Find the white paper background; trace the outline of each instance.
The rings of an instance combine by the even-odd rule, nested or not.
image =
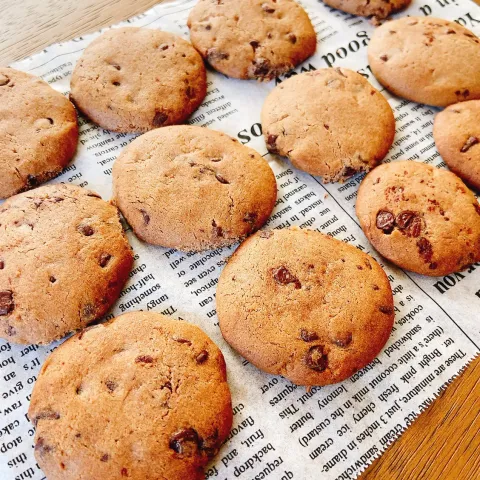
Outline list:
[[[110,316],[129,310],[146,309],[165,313],[200,325],[221,348],[226,358],[235,414],[231,436],[207,471],[207,478],[252,480],[265,479],[353,479],[396,438],[434,398],[446,383],[458,374],[477,354],[480,341],[480,263],[468,271],[442,278],[429,278],[402,271],[380,258],[369,244],[359,227],[354,212],[355,197],[360,175],[344,184],[321,184],[317,179],[294,169],[284,159],[268,155],[259,124],[260,112],[265,96],[276,85],[229,79],[213,71],[208,71],[209,92],[201,108],[192,116],[190,123],[223,131],[254,148],[267,158],[276,175],[279,190],[277,206],[269,222],[270,227],[302,226],[315,229],[350,243],[375,256],[387,271],[395,294],[396,320],[394,332],[377,360],[342,384],[306,391],[281,378],[264,374],[243,360],[224,342],[219,330],[215,310],[215,286],[224,261],[235,249],[231,248],[191,255],[142,244],[129,230],[128,235],[136,254],[136,261],[129,281]],[[16,346],[0,340],[0,479],[45,478],[33,456],[33,428],[26,418],[30,395],[39,367],[52,347]],[[367,20],[333,10],[316,0],[302,0],[317,30],[318,48],[316,55],[297,68],[296,72],[331,66],[347,67],[366,75],[376,88],[382,89],[368,69],[366,47],[374,28]],[[81,119],[81,143],[74,161],[55,182],[73,183],[93,189],[109,200],[111,192],[111,166],[121,148],[134,139],[132,135],[113,134]],[[444,167],[433,143],[432,121],[437,109],[401,100],[382,90],[394,110],[397,123],[395,143],[386,160],[412,159]],[[71,72],[83,49],[96,37],[98,33],[51,47],[11,66],[43,77],[56,89],[67,94]],[[407,11],[398,15],[431,15],[457,21],[480,35],[480,8],[469,0],[429,0],[425,2],[415,1]],[[179,0],[159,5],[124,24],[167,30],[187,38],[186,18],[195,0]]]

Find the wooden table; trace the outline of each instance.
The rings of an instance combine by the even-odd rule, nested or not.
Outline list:
[[[466,369],[462,376],[457,379],[380,458],[375,461],[362,476],[363,480],[398,480],[471,480],[480,479],[480,411],[477,401],[480,390],[480,357]],[[0,0],[0,66],[27,56],[50,44],[66,40],[117,22],[142,12],[160,1],[157,0]]]

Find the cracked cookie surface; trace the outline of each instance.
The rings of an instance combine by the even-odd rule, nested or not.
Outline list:
[[[473,100],[451,105],[436,115],[433,130],[434,138],[436,146],[440,154],[450,169],[478,191],[480,191],[480,100]]]
[[[292,0],[221,0],[199,0],[191,12],[188,21],[192,43],[206,61],[214,68],[220,72],[231,77],[243,79],[254,79],[267,81],[286,73],[312,55],[316,48],[316,35],[308,15],[300,5]]]
[[[77,116],[73,105],[65,97],[39,78],[20,71],[5,67],[0,68],[0,198],[6,198],[22,191],[29,190],[58,175],[73,157],[77,146],[78,136]]]
[[[323,0],[325,4],[351,14],[368,17],[372,16],[381,19],[387,18],[388,16],[405,8],[411,3],[411,0]]]
[[[375,76],[380,83],[396,95],[417,102],[435,106],[445,106],[462,101],[480,98],[480,40],[472,32],[455,22],[429,17],[404,17],[387,22],[375,30],[368,47],[369,64]]]
[[[474,195],[454,173],[415,161],[400,161],[382,165],[367,175],[363,180],[359,188],[356,206],[356,213],[365,234],[374,247],[386,258],[400,267],[420,274],[432,276],[442,276],[465,269],[469,265],[480,260],[480,207]]]
[[[356,248],[315,231],[293,228],[259,232],[246,240],[229,260],[219,279],[216,297],[216,306],[222,333],[227,342],[251,363],[266,372],[281,375],[299,385],[325,385],[339,382],[347,378],[373,360],[389,337],[394,320],[393,295],[386,274],[374,259]]]
[[[360,171],[368,171],[376,166],[386,155],[393,141],[395,130],[395,121],[391,107],[383,96],[362,76],[350,70],[342,68],[328,68],[293,76],[276,87],[268,96],[262,109],[261,121],[267,147],[269,151],[289,158],[294,166],[313,175],[321,176],[324,182],[342,181]]]
[[[82,328],[103,316],[117,298],[128,276],[133,260],[133,254],[123,231],[117,209],[103,200],[93,191],[70,185],[57,184],[45,186],[9,198],[0,208],[0,337],[14,343],[46,344],[63,337],[70,332]]]
[[[49,356],[42,367],[33,391],[28,416],[36,427],[35,444],[36,459],[49,480],[111,480],[128,478],[134,480],[204,480],[203,468],[216,453],[228,435],[232,422],[232,410],[230,393],[226,378],[226,367],[222,353],[203,331],[191,324],[174,320],[156,313],[132,312],[123,315],[107,323],[89,327],[66,341]]]
[[[96,39],[87,47],[78,61],[72,74],[70,97],[82,113],[99,125],[112,131],[121,132],[143,132],[163,126],[182,123],[198,108],[206,94],[206,72],[202,59],[190,43],[177,36],[170,33],[144,28],[126,27],[109,30]]]
[[[230,245],[259,229],[269,217],[276,199],[276,181],[273,173],[267,162],[256,152],[223,133],[199,127],[187,126],[175,126],[155,130],[137,138],[120,154],[113,167],[113,184],[114,200],[138,237],[149,243],[189,251],[198,251]]]

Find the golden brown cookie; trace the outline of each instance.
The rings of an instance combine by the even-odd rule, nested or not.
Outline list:
[[[312,55],[316,48],[316,35],[308,15],[300,5],[292,0],[221,0],[199,0],[191,12],[188,21],[192,43],[206,61],[215,69],[231,77],[245,79],[270,80],[289,71]]]
[[[124,234],[117,209],[103,200],[95,192],[71,185],[57,184],[43,187],[11,197],[0,208],[0,337],[15,343],[47,344],[102,317],[116,300],[129,274],[133,259],[132,251]]]
[[[361,171],[368,171],[376,166],[386,155],[393,141],[395,130],[395,119],[391,108],[386,100],[364,77],[353,71],[342,68],[328,68],[293,76],[276,87],[267,97],[262,110],[262,126],[268,150],[289,158],[294,166],[311,174],[321,176],[324,182],[341,181]]]
[[[91,43],[83,53],[72,73],[70,98],[84,114],[97,124],[112,131],[125,132],[144,132],[155,128],[184,122],[201,103],[206,95],[206,71],[201,57],[189,43],[175,35],[157,30],[132,27],[125,27],[107,31]]]
[[[480,98],[480,41],[472,32],[455,22],[429,17],[404,17],[385,23],[374,31],[368,49],[368,56],[371,69],[378,81],[394,94],[416,102],[437,106],[444,106],[462,101]]]
[[[33,391],[28,416],[36,427],[35,442],[35,457],[49,480],[154,480],[204,480],[203,468],[217,452],[229,433],[232,422],[232,409],[225,364],[222,353],[203,331],[191,324],[173,320],[157,313],[133,312],[123,315],[105,324],[90,327],[69,339],[49,356],[42,367]]]
[[[58,175],[74,155],[78,139],[78,130],[76,112],[70,101],[39,78],[20,71],[5,67],[0,68],[0,198],[6,198],[22,191],[28,190]]]
[[[359,187],[356,208],[357,215],[364,233],[376,249],[386,258],[402,268],[425,275],[434,276],[442,276],[464,269],[470,264],[480,260],[480,207],[474,195],[454,173],[418,162],[410,161],[399,161],[382,165],[366,176]]]
[[[436,146],[440,154],[450,169],[475,189],[480,190],[480,100],[472,100],[457,104],[453,104],[437,114],[435,118],[433,132]]]
[[[315,231],[303,230],[297,228],[259,232],[244,242],[230,259],[220,277],[216,294],[217,308],[221,331],[227,342],[244,357],[260,369],[272,374],[279,374],[299,385],[326,385],[342,381],[372,361],[382,348],[389,337],[394,322],[393,296],[386,274],[373,258],[352,246]]]
[[[390,15],[404,9],[411,4],[411,0],[323,0],[325,4],[351,14],[368,17],[372,16],[378,19],[382,19],[386,18]]]
[[[138,237],[146,242],[187,251],[197,251],[231,245],[260,228],[269,217],[276,199],[276,183],[274,175],[267,162],[256,152],[223,133],[199,127],[189,126],[174,126],[153,131],[137,138],[120,154],[113,167],[113,180],[114,200]]]

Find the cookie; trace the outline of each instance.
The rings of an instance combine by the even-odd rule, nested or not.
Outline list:
[[[260,228],[267,220],[274,206],[276,198],[276,183],[274,175],[267,162],[256,152],[223,133],[199,127],[189,126],[174,126],[153,131],[139,137],[123,150],[113,166],[113,198],[138,237],[148,243],[188,251],[198,251],[231,245]]]
[[[72,74],[70,97],[82,113],[99,125],[112,131],[121,132],[144,132],[155,128],[184,122],[202,102],[206,94],[206,71],[201,57],[190,44],[178,36],[162,31],[142,28],[126,27],[107,31],[90,44],[83,53]]]
[[[400,267],[420,274],[432,276],[443,276],[464,269],[470,264],[480,260],[480,207],[474,195],[454,173],[428,165],[412,161],[400,161],[382,165],[366,176],[359,187],[356,208],[356,212],[364,233],[379,253]]]
[[[455,22],[429,17],[403,17],[386,23],[375,29],[368,47],[369,64],[374,75],[381,84],[396,95],[417,102],[435,106],[444,106],[462,101],[480,98],[480,41],[472,32]]]
[[[368,17],[372,16],[378,19],[382,19],[386,18],[390,15],[404,9],[411,4],[411,0],[323,0],[324,3],[334,8],[351,14]]]
[[[0,67],[0,199],[6,198],[15,194],[35,187],[58,175],[69,162],[75,153],[78,139],[78,130],[76,113],[72,104],[60,93],[51,88],[46,82],[32,75],[6,67]]]
[[[188,24],[192,43],[206,61],[215,69],[224,74],[234,78],[267,81],[284,74],[314,54],[316,47],[316,35],[308,15],[300,5],[292,0],[224,0],[220,2],[212,0],[199,0],[189,15]]]
[[[253,365],[268,373],[281,375],[299,385],[326,385],[342,381],[372,361],[380,351],[389,337],[394,322],[394,308],[392,292],[386,274],[373,258],[352,246],[315,231],[292,228],[257,233],[244,242],[231,258],[220,276],[216,296],[216,307],[222,333],[227,342]]]
[[[56,184],[43,187],[11,197],[0,208],[0,337],[14,343],[47,344],[102,317],[117,298],[129,274],[133,259],[132,252],[122,228],[117,209],[104,201],[94,192],[73,185]]]
[[[433,130],[434,138],[437,149],[449,168],[466,182],[477,190],[480,190],[480,100],[473,100],[451,105],[436,115]]]
[[[268,150],[289,158],[295,167],[313,175],[321,176],[325,183],[343,180],[361,171],[368,171],[373,168],[384,158],[392,144],[395,132],[395,120],[391,107],[383,96],[362,76],[350,70],[342,68],[328,68],[293,76],[276,87],[268,96],[264,104],[261,116],[262,126]]]
[[[44,363],[33,390],[28,416],[36,427],[35,442],[35,458],[49,480],[115,480],[132,479],[204,480],[203,468],[216,453],[228,435],[232,422],[232,408],[223,354],[203,331],[191,324],[173,320],[157,313],[133,312],[123,315],[107,323],[88,328],[69,339],[52,353]]]

